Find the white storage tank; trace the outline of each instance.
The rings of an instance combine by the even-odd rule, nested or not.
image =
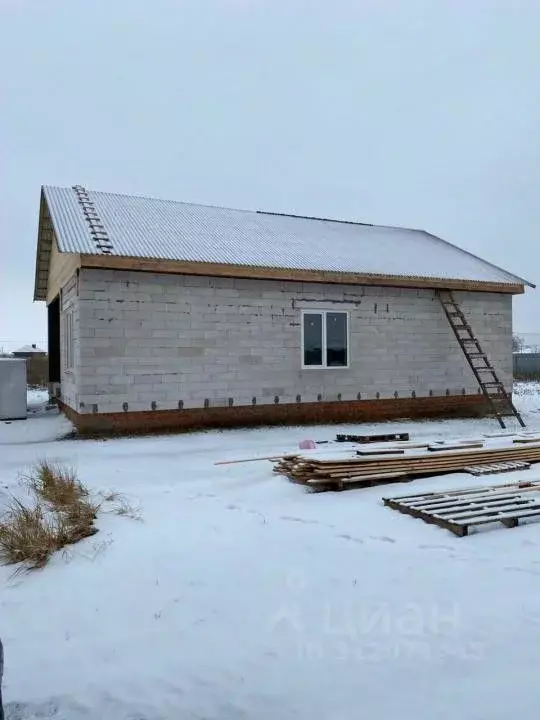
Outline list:
[[[11,358],[0,358],[0,420],[4,420],[27,419],[27,371],[25,359]]]

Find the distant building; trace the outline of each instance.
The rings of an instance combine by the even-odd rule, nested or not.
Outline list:
[[[42,357],[47,355],[46,351],[40,348],[35,344],[26,345],[13,352],[12,356],[16,358],[25,358]]]

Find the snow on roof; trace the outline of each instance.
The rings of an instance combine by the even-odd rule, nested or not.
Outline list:
[[[25,345],[15,351],[17,353],[30,353],[41,354],[47,352],[35,345]]]
[[[229,265],[381,275],[403,277],[448,279],[515,284],[531,284],[526,281],[422,230],[232,209],[92,191],[86,191],[111,241],[113,255]],[[43,189],[61,252],[101,254],[91,235],[74,189],[47,186]]]

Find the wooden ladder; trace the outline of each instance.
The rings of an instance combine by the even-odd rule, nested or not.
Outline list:
[[[512,402],[511,397],[506,391],[495,370],[490,363],[480,344],[459,305],[455,300],[450,290],[437,290],[437,294],[449,323],[482,391],[485,398],[502,428],[506,428],[504,417],[515,417],[521,426],[525,428],[525,423]]]

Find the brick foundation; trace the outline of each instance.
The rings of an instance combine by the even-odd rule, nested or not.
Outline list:
[[[81,434],[149,433],[164,431],[188,431],[196,429],[270,425],[287,425],[333,423],[357,423],[411,418],[416,419],[462,417],[476,417],[485,415],[488,409],[481,395],[455,395],[411,398],[267,405],[171,410],[140,411],[136,412],[81,414],[59,401],[60,408]]]

